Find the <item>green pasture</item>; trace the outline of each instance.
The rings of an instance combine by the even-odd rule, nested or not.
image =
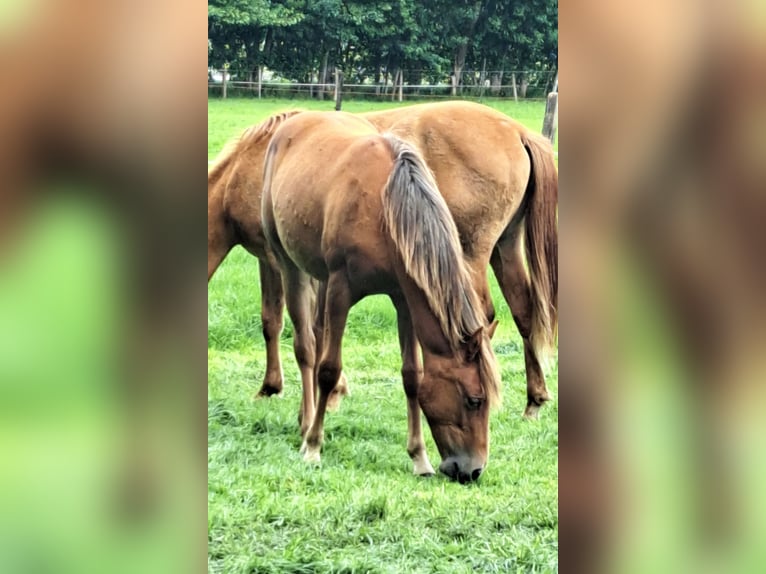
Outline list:
[[[257,123],[274,113],[291,109],[334,110],[334,102],[330,100],[286,100],[237,98],[235,99],[210,99],[208,106],[209,110],[208,123],[208,157],[212,160],[228,140],[239,135],[245,127]],[[522,101],[516,102],[506,99],[485,99],[483,103],[499,110],[537,132],[541,131],[545,110],[545,101]],[[342,110],[353,113],[360,113],[410,105],[424,100],[415,100],[408,102],[379,102],[360,100],[342,101]]]
[[[288,318],[281,342],[285,383],[284,397],[253,400],[264,372],[265,348],[261,335],[257,261],[241,248],[234,249],[208,286],[208,509],[209,573],[396,572],[554,572],[558,570],[557,457],[557,401],[542,408],[539,422],[526,422],[520,417],[526,403],[523,348],[507,306],[491,277],[500,325],[493,341],[503,378],[504,404],[491,416],[491,454],[488,466],[478,483],[463,486],[440,475],[426,479],[413,476],[406,448],[406,404],[399,374],[400,365],[394,309],[385,297],[369,297],[351,310],[343,348],[344,367],[352,391],[338,410],[327,415],[321,466],[306,466],[298,452],[300,445],[297,416],[300,399],[300,378],[292,356],[291,330]],[[333,103],[235,99],[209,101],[209,158],[213,158],[229,138],[277,111],[291,108],[332,109]],[[539,132],[545,103],[502,102],[488,102]],[[378,109],[387,104],[348,101],[342,109],[355,112]],[[546,381],[554,396],[558,395],[558,363],[554,361]],[[435,468],[440,460],[424,419],[427,449]]]

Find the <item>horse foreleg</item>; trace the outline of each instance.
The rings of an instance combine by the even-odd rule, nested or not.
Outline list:
[[[324,309],[318,310],[324,314],[321,350],[322,354],[318,364],[317,375],[317,380],[319,395],[316,412],[313,423],[309,429],[301,449],[307,462],[319,462],[321,447],[323,440],[323,426],[329,398],[336,386],[341,373],[342,366],[341,353],[341,343],[350,307],[352,303],[351,292],[344,271],[331,273],[326,286],[326,293],[321,294],[320,299],[324,299]]]
[[[255,397],[267,397],[281,392],[283,388],[283,375],[280,357],[279,345],[280,337],[283,327],[284,294],[281,273],[264,257],[259,259],[259,267],[261,287],[261,308],[262,330],[267,352],[266,363],[266,371],[262,385]]]
[[[547,388],[537,353],[530,341],[533,316],[533,307],[528,276],[525,268],[519,229],[501,239],[494,249],[491,260],[491,265],[504,296],[511,310],[514,319],[523,341],[527,384],[527,404],[524,414],[525,418],[536,419],[541,405],[552,398]]]
[[[402,376],[404,389],[407,401],[408,428],[407,451],[413,462],[413,474],[424,476],[433,476],[435,472],[429,460],[425,446],[422,430],[419,404],[417,398],[419,385],[423,374],[421,359],[409,309],[403,300],[393,300],[397,311],[397,318],[398,332],[402,361]]]

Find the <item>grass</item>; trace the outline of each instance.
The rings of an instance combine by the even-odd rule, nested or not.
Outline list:
[[[478,483],[462,486],[441,476],[426,479],[413,476],[406,450],[406,406],[399,373],[400,366],[394,312],[386,297],[370,297],[352,309],[344,342],[344,367],[352,390],[338,411],[327,415],[321,466],[306,466],[298,453],[300,442],[297,421],[300,392],[299,374],[293,359],[289,320],[281,340],[285,382],[284,397],[254,401],[265,366],[265,348],[261,336],[257,261],[239,247],[234,249],[209,285],[208,524],[210,573],[348,572],[553,572],[558,570],[557,463],[557,402],[543,407],[539,422],[525,422],[520,416],[526,401],[523,348],[509,311],[492,277],[492,287],[500,325],[493,341],[504,382],[504,405],[491,416],[491,462]],[[288,101],[209,101],[210,154],[212,158],[229,137],[278,110],[297,105]],[[543,103],[518,107],[533,126],[542,124]],[[427,450],[435,467],[440,459],[425,421]],[[546,380],[553,395],[557,394],[557,364]],[[372,109],[376,104],[344,102],[344,110]]]
[[[241,98],[237,99],[209,99],[208,143],[209,159],[213,159],[228,140],[240,134],[245,127],[261,121],[273,113],[290,109],[334,110],[334,102],[330,100],[321,101],[315,100],[285,100]],[[545,109],[545,102],[537,101],[523,101],[515,102],[505,99],[484,99],[484,103],[504,113],[537,132],[541,131]],[[342,102],[342,110],[354,113],[360,113],[410,105],[415,102],[389,102],[357,101],[351,100]],[[557,150],[557,144],[553,147]]]

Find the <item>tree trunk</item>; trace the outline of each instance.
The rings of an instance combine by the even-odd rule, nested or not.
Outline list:
[[[502,72],[501,72],[491,74],[490,82],[491,86],[490,91],[493,96],[497,96],[500,92],[501,80]]]
[[[486,58],[483,58],[482,70],[480,74],[480,85],[479,98],[481,99],[483,96],[485,87],[486,67]]]
[[[520,84],[519,94],[522,99],[526,98],[527,89],[529,84],[529,82],[525,75],[522,75],[522,78]]]
[[[313,70],[309,72],[309,99],[313,99],[314,95],[314,75]]]
[[[455,56],[453,70],[452,86],[451,95],[456,97],[457,93],[457,88],[461,83],[461,75],[465,64],[465,60],[467,52],[467,44],[463,44],[457,48]]]
[[[328,64],[329,50],[325,50],[323,61],[321,74],[320,78],[321,88],[319,92],[319,99],[322,100],[324,99],[324,95],[326,91],[327,77],[327,70]]]

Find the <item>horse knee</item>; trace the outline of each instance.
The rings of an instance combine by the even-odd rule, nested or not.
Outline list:
[[[340,376],[341,369],[340,365],[333,364],[324,362],[320,365],[318,370],[317,377],[318,384],[321,391],[328,394],[332,392],[335,387]]]
[[[262,333],[265,341],[270,342],[273,340],[278,338],[281,332],[283,326],[281,321],[272,318],[262,317]]]
[[[313,340],[308,340],[305,338],[294,336],[294,350],[296,361],[300,367],[313,367],[315,360],[315,346]]]
[[[401,372],[405,394],[409,397],[417,397],[419,382],[422,375],[422,370],[412,367],[403,367]]]

